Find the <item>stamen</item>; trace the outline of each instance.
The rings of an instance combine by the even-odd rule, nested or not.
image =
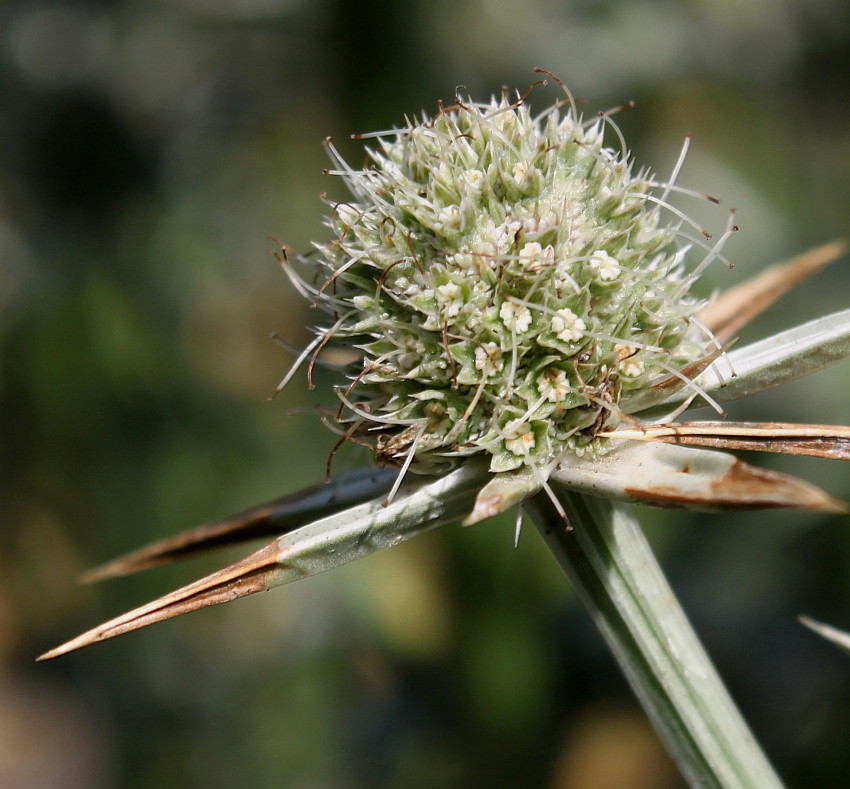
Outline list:
[[[690,146],[691,136],[689,133],[685,138],[679,156],[672,171],[665,190],[661,196],[661,200],[666,202],[670,191],[677,179],[686,158]]]
[[[565,510],[550,486],[547,479],[541,475],[538,478],[544,491],[559,515],[565,523],[567,531],[572,531],[572,527],[570,524]]]
[[[570,105],[572,118],[577,120],[579,117],[576,106],[576,101],[564,82],[554,74],[546,70],[538,68],[534,68],[534,71],[538,73],[544,74],[554,80],[563,91],[565,94]]]
[[[415,455],[418,444],[424,434],[427,427],[427,422],[422,425],[412,443],[409,451],[402,467],[391,489],[384,502],[384,506],[388,506],[394,498],[406,474],[409,469]]]
[[[653,359],[652,363],[660,367],[683,381],[685,385],[701,397],[721,416],[726,416],[724,409],[701,387],[692,379],[689,378],[673,367],[665,364],[657,359]]]
[[[642,183],[649,187],[658,188],[664,187],[665,189],[661,199],[666,199],[665,195],[672,191],[678,194],[689,196],[699,199],[706,200],[716,205],[721,204],[719,199],[707,194],[693,189],[667,183],[650,180],[646,180]]]
[[[734,224],[735,214],[734,209],[731,209],[727,223],[727,227],[724,233],[718,240],[714,248],[707,254],[703,260],[683,281],[675,293],[673,298],[680,298],[701,275],[711,262],[718,257],[720,252],[727,241],[739,228]]]
[[[362,409],[348,400],[340,389],[336,387],[335,394],[345,405],[353,413],[371,423],[385,424],[395,426],[407,426],[414,425],[421,421],[421,418],[415,419],[405,419],[389,417],[382,417],[378,415]]]
[[[305,348],[296,359],[293,364],[268,399],[272,400],[283,390],[292,378],[297,370],[307,357],[315,348],[319,346],[325,337],[324,332],[317,335]]]
[[[710,239],[711,235],[683,212],[661,199],[650,194],[642,193],[630,193],[634,197],[640,197],[646,201],[654,203],[667,210],[682,221],[695,229],[702,234],[705,238]]]
[[[514,545],[515,549],[518,545],[522,526],[524,511],[523,513],[523,504],[518,504],[517,509],[515,524]]]
[[[613,130],[619,141],[621,154],[624,158],[628,158],[628,147],[624,137],[620,128],[609,116],[606,112],[600,112],[599,117]],[[634,106],[634,102],[632,101],[614,110],[619,111],[626,108],[630,108]]]

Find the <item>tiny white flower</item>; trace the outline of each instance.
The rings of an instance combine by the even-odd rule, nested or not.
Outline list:
[[[570,389],[566,373],[562,370],[546,370],[538,377],[536,382],[541,395],[546,397],[551,403],[559,403],[563,401]]]
[[[502,370],[504,366],[501,350],[497,344],[492,342],[476,347],[475,353],[475,367],[486,375],[491,375]]]
[[[481,269],[485,266],[493,271],[497,270],[499,266],[499,256],[500,254],[498,246],[492,242],[484,241],[478,245],[476,255],[475,255],[477,266]]]
[[[450,205],[439,212],[435,227],[438,231],[447,232],[455,232],[461,230],[462,218],[460,207],[456,205]]]
[[[506,448],[515,455],[520,456],[524,456],[533,450],[535,445],[535,437],[533,432],[529,423],[517,420],[506,425],[503,431],[503,436]]]
[[[448,264],[456,267],[467,273],[475,272],[476,267],[476,256],[472,253],[468,251],[463,251],[447,256],[446,260]]]
[[[500,317],[503,323],[507,328],[520,334],[525,333],[529,329],[532,318],[530,310],[526,306],[506,301],[501,305],[500,312]]]
[[[623,344],[616,344],[615,349],[619,358],[617,369],[624,376],[633,378],[639,376],[644,372],[645,366],[643,362],[637,356],[633,347]]]
[[[504,223],[493,229],[490,235],[490,239],[496,248],[496,253],[502,252],[514,244],[517,233],[522,227],[521,223],[517,221],[512,221]]]
[[[451,318],[458,314],[464,303],[460,286],[454,283],[450,282],[439,286],[436,289],[437,298],[444,306],[446,316]]]
[[[587,327],[585,321],[568,308],[564,308],[557,311],[551,322],[551,328],[556,334],[558,338],[564,342],[575,342],[581,339]]]
[[[542,246],[537,242],[531,242],[524,245],[519,254],[520,262],[527,268],[538,264],[542,256],[543,250]]]
[[[482,190],[485,182],[485,177],[483,171],[476,169],[464,170],[458,180],[459,186],[473,192],[478,192]]]
[[[516,183],[517,187],[524,190],[528,187],[530,179],[537,173],[537,169],[532,165],[528,165],[520,162],[515,165],[512,172],[514,182]]]
[[[529,242],[524,245],[519,253],[519,259],[524,268],[529,269],[533,268],[536,269],[554,264],[555,258],[555,252],[554,247],[550,244],[544,248],[537,242]]]
[[[557,212],[550,209],[541,214],[535,213],[525,218],[522,223],[522,227],[526,237],[537,238],[558,227],[560,223],[560,218]]]
[[[621,267],[617,260],[604,250],[597,250],[590,257],[590,265],[598,275],[598,279],[603,282],[609,282],[614,280],[619,276]]]
[[[642,361],[638,360],[632,360],[628,361],[620,362],[619,369],[622,374],[628,377],[639,377],[644,371],[644,365]]]

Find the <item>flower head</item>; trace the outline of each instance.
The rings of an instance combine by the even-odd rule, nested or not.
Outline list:
[[[707,355],[710,341],[691,318],[700,303],[688,293],[691,280],[684,263],[679,212],[666,212],[666,197],[645,172],[635,173],[627,152],[605,145],[606,116],[583,122],[572,104],[563,101],[533,116],[523,100],[504,97],[485,103],[462,101],[391,132],[377,134],[378,144],[367,151],[372,163],[360,171],[349,166],[329,142],[329,148],[353,197],[335,206],[328,222],[335,238],[318,246],[317,262],[326,277],[318,299],[332,317],[319,332],[323,340],[341,341],[363,353],[343,397],[347,435],[370,442],[382,462],[400,465],[409,458],[425,469],[460,456],[489,452],[492,472],[546,464],[568,453],[603,452],[606,443],[597,433],[617,425],[634,395]],[[428,404],[440,402],[447,419],[429,419]],[[517,425],[526,427],[538,440],[516,437]]]

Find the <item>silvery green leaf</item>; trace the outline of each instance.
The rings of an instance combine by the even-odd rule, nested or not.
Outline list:
[[[389,505],[380,497],[339,512],[283,535],[256,552],[228,567],[103,624],[42,655],[39,659],[49,659],[85,646],[179,615],[269,589],[334,568],[390,547],[438,525],[459,520],[471,510],[476,494],[489,477],[485,463],[469,462],[444,477],[410,483],[400,490],[397,498]]]
[[[716,371],[718,365],[725,375],[728,366],[720,359],[715,365],[697,378],[696,383],[719,403],[745,397],[818,371],[850,357],[850,310],[844,310],[806,323],[751,344],[731,351],[727,354],[729,365],[735,373],[734,378],[727,375],[721,380]],[[684,387],[658,406],[647,408],[642,417],[666,413],[693,394],[692,388]],[[697,397],[690,407],[700,407],[706,405],[702,397]]]
[[[389,490],[399,472],[395,469],[370,467],[342,475],[327,482],[314,485],[230,516],[155,542],[112,560],[83,574],[80,581],[92,582],[120,575],[124,575],[187,557],[202,551],[250,540],[284,534],[313,521],[375,497]]]
[[[608,454],[596,458],[564,456],[549,479],[571,489],[590,495],[658,506],[708,511],[775,508],[802,508],[833,512],[845,512],[843,504],[815,486],[792,476],[752,466],[725,452],[652,442],[625,440]]]

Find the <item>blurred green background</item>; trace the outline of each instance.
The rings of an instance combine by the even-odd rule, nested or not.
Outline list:
[[[300,251],[325,237],[319,193],[342,194],[328,175],[321,140],[329,134],[355,164],[362,156],[349,133],[387,128],[463,88],[482,100],[505,84],[525,89],[536,65],[558,73],[593,112],[635,98],[638,107],[617,117],[640,163],[668,173],[688,131],[695,140],[680,182],[717,195],[739,210],[740,232],[729,247],[736,270],[715,266],[702,285],[706,294],[815,244],[849,234],[850,198],[850,18],[845,0],[526,1],[160,0],[153,2],[33,2],[0,3],[0,783],[1,788],[201,787],[392,788],[498,786],[585,789],[664,789],[682,786],[603,645],[531,529],[514,551],[511,519],[438,531],[343,570],[142,631],[48,664],[33,664],[34,655],[77,632],[238,557],[239,550],[87,589],[74,583],[79,571],[130,548],[318,480],[333,439],[310,410],[330,397],[296,384],[271,405],[266,398],[291,361],[268,337],[272,331],[303,345],[309,315],[268,253],[274,235]],[[648,530],[677,592],[760,739],[792,787],[845,787],[850,765],[850,660],[795,623],[799,612],[850,627],[850,538],[847,518],[792,513],[701,516],[643,510]],[[733,408],[738,418],[850,423],[848,364]],[[849,305],[850,265],[845,259],[746,330],[745,339]],[[814,479],[837,496],[850,497],[848,467],[824,461],[765,458],[763,463]],[[684,199],[680,203],[716,230],[725,224],[725,211]],[[557,95],[549,88],[533,95],[539,108]]]

